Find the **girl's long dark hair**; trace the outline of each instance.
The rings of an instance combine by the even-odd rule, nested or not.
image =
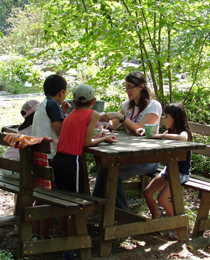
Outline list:
[[[187,116],[186,111],[182,103],[173,103],[166,105],[164,108],[164,112],[165,114],[169,114],[174,120],[173,128],[168,129],[168,133],[179,134],[184,131],[186,131],[188,134],[188,141],[191,141],[192,139],[192,134],[190,130]]]
[[[22,124],[19,126],[18,131],[22,130],[30,126],[31,125],[32,125],[34,114],[36,112],[33,112],[33,113],[27,116]],[[23,113],[25,112],[21,111],[21,114],[24,115]]]
[[[146,76],[142,73],[138,71],[133,71],[135,72],[132,72],[125,77],[125,80],[130,83],[135,84],[133,85],[138,86],[144,83],[144,88],[141,92],[141,96],[138,104],[136,105],[139,107],[140,111],[143,111],[147,106],[152,98],[152,94],[150,89],[148,88],[147,83]],[[132,99],[129,103],[129,109],[134,107],[135,105],[135,103]]]

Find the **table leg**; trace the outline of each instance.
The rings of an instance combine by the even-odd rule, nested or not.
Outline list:
[[[178,163],[177,161],[173,161],[168,163],[168,176],[170,188],[172,204],[173,204],[174,215],[181,215],[185,213],[183,198],[181,186],[180,182],[179,173]],[[182,228],[176,229],[176,230],[179,242],[180,241],[188,241],[189,237],[188,234],[188,230],[187,226]]]
[[[113,226],[114,224],[115,209],[116,197],[118,178],[119,167],[109,167],[107,173],[107,179],[105,188],[104,193],[104,198],[106,198],[110,200],[110,202],[109,203],[104,205],[102,213],[101,226],[100,238],[99,247],[99,256],[104,257],[110,256],[111,254],[112,242],[111,240],[107,241],[104,241],[104,229],[108,226]]]

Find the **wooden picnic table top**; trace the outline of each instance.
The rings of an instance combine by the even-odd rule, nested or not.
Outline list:
[[[126,134],[117,132],[113,134],[117,136],[117,143],[110,144],[106,143],[102,143],[96,146],[92,147],[86,147],[85,152],[93,154],[93,155],[110,157],[127,156],[132,155],[157,153],[166,152],[180,151],[187,150],[196,150],[205,149],[207,145],[200,143],[190,142],[186,142],[174,140],[160,139],[146,139],[146,137],[142,137],[134,135]]]

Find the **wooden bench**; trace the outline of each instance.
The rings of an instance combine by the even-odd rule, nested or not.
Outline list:
[[[13,160],[0,157],[0,168],[18,172],[20,173],[20,180],[14,180],[0,176],[0,189],[9,191],[18,195],[17,211],[19,216],[18,221],[19,232],[18,239],[18,258],[44,253],[78,249],[80,259],[84,260],[88,260],[92,259],[91,252],[92,243],[90,235],[88,235],[86,219],[85,218],[85,214],[94,210],[96,204],[103,204],[108,203],[108,200],[89,196],[89,195],[65,191],[56,189],[48,190],[36,187],[36,178],[41,178],[53,181],[54,179],[54,175],[53,168],[41,166],[34,163],[34,152],[50,153],[50,145],[49,141],[45,141],[37,145],[29,146],[23,149],[20,149],[20,161]],[[75,230],[75,236],[71,237],[58,238],[54,239],[46,239],[35,241],[32,238],[33,221],[62,216],[72,216]],[[0,132],[0,145],[8,145],[2,138],[6,135]],[[42,201],[43,205],[32,206],[33,201],[38,199]]]
[[[4,133],[2,132],[11,133],[17,133],[19,125],[10,125],[2,127],[1,132]]]
[[[199,192],[200,203],[194,227],[192,236],[194,237],[203,234],[203,231],[210,229],[210,221],[208,218],[210,207],[210,179],[192,174],[189,179],[188,183],[183,184],[184,187],[198,190]],[[164,166],[160,165],[156,173],[149,175],[140,176],[139,180],[133,181],[124,182],[124,186],[125,190],[139,190],[141,197],[141,193],[144,189],[149,183],[151,179],[157,175],[162,170]],[[210,136],[210,126],[189,122],[190,128],[193,134],[199,134],[205,136]],[[200,154],[205,156],[210,157],[210,147],[208,144],[206,150],[196,150],[192,153]],[[161,119],[161,125],[163,125],[163,119]]]

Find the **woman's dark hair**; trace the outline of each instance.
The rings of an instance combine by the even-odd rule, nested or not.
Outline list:
[[[30,126],[31,124],[32,126],[34,114],[36,112],[33,112],[33,113],[27,116],[22,124],[19,126],[18,131],[22,130]],[[21,112],[22,115],[24,115],[24,112]]]
[[[125,78],[126,81],[135,85],[136,86],[138,86],[144,83],[144,87],[142,91],[141,92],[141,96],[138,104],[136,105],[139,107],[140,111],[143,111],[147,106],[152,98],[152,94],[150,89],[148,88],[147,83],[146,76],[142,73],[138,71],[134,71],[134,72],[129,73]],[[132,99],[129,103],[129,108],[131,108],[135,106],[135,103]]]
[[[169,114],[174,120],[173,129],[168,129],[168,133],[180,134],[181,132],[186,131],[188,134],[188,141],[191,141],[192,139],[192,134],[189,127],[188,120],[185,108],[183,104],[181,103],[173,103],[166,105],[163,110],[165,114]]]
[[[65,79],[61,76],[56,74],[52,74],[45,79],[43,87],[44,89],[45,96],[51,96],[53,97],[57,95],[57,93],[58,93],[63,90],[66,90],[67,86],[67,83]]]

